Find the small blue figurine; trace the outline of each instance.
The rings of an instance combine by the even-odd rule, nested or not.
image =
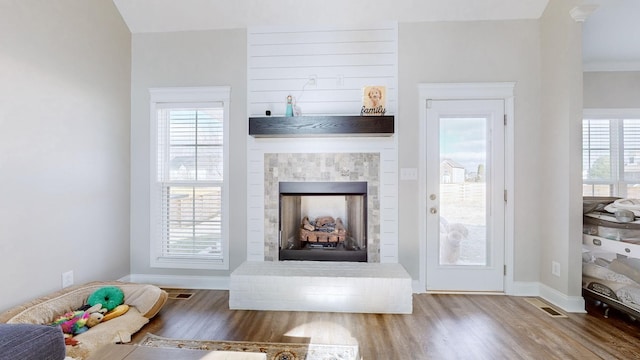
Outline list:
[[[289,95],[287,97],[287,102],[285,116],[290,117],[294,116],[293,115],[292,97],[293,96]]]

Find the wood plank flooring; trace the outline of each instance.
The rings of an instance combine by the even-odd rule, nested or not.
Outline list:
[[[228,291],[208,290],[183,290],[195,294],[189,299],[170,299],[158,315],[132,338],[133,343],[140,341],[147,332],[166,337],[186,339],[206,339],[271,342],[294,342],[326,344],[357,344],[364,360],[385,359],[396,360],[435,359],[640,359],[640,321],[633,321],[628,316],[611,311],[608,318],[604,318],[601,309],[597,308],[590,314],[570,314],[565,318],[554,318],[527,302],[525,298],[494,295],[445,295],[413,294],[413,314],[407,315],[295,312],[230,310],[228,306]]]

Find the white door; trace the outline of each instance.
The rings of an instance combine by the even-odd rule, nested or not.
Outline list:
[[[426,191],[427,270],[426,283],[427,291],[459,291],[502,292],[504,288],[505,161],[504,100],[429,100],[426,105]]]

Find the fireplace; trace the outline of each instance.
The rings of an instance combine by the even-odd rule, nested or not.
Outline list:
[[[393,176],[385,183],[381,184],[381,175],[393,174],[393,168],[382,167],[393,164],[391,160],[381,161],[381,153],[377,152],[294,153],[286,152],[269,152],[261,155],[255,162],[254,171],[250,177],[248,220],[250,225],[248,235],[248,251],[251,259],[257,261],[281,261],[280,182],[301,183],[327,182],[336,183],[366,182],[366,190],[360,189],[366,196],[366,258],[368,263],[381,263],[381,247],[392,249],[389,245],[395,239],[393,222],[395,218],[394,214],[395,198],[390,191],[394,189]],[[302,214],[296,214],[300,217],[295,221],[299,227]],[[383,213],[387,215],[385,221],[380,221]],[[332,217],[343,217],[343,215],[333,214]],[[310,148],[307,140],[305,147]],[[385,244],[381,241],[385,236]]]
[[[367,182],[358,181],[336,182],[279,182],[279,260],[339,261],[358,262],[367,262]]]

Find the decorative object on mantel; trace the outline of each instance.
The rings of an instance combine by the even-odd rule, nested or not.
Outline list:
[[[302,115],[302,111],[300,107],[297,102],[297,100],[295,97],[293,100],[293,112],[295,117],[300,116]]]
[[[293,99],[291,95],[288,95],[286,99],[287,101],[286,107],[285,116],[289,117],[293,116],[293,106],[292,101]]]
[[[363,99],[362,101],[363,105],[361,109],[360,115],[377,116],[383,116],[386,112],[385,104],[386,100],[386,86],[365,86],[363,92]]]
[[[376,116],[350,116],[334,115],[332,116],[310,116],[288,117],[249,117],[249,135],[256,137],[293,137],[318,136],[322,137],[331,136],[390,136],[394,134],[394,115]]]

